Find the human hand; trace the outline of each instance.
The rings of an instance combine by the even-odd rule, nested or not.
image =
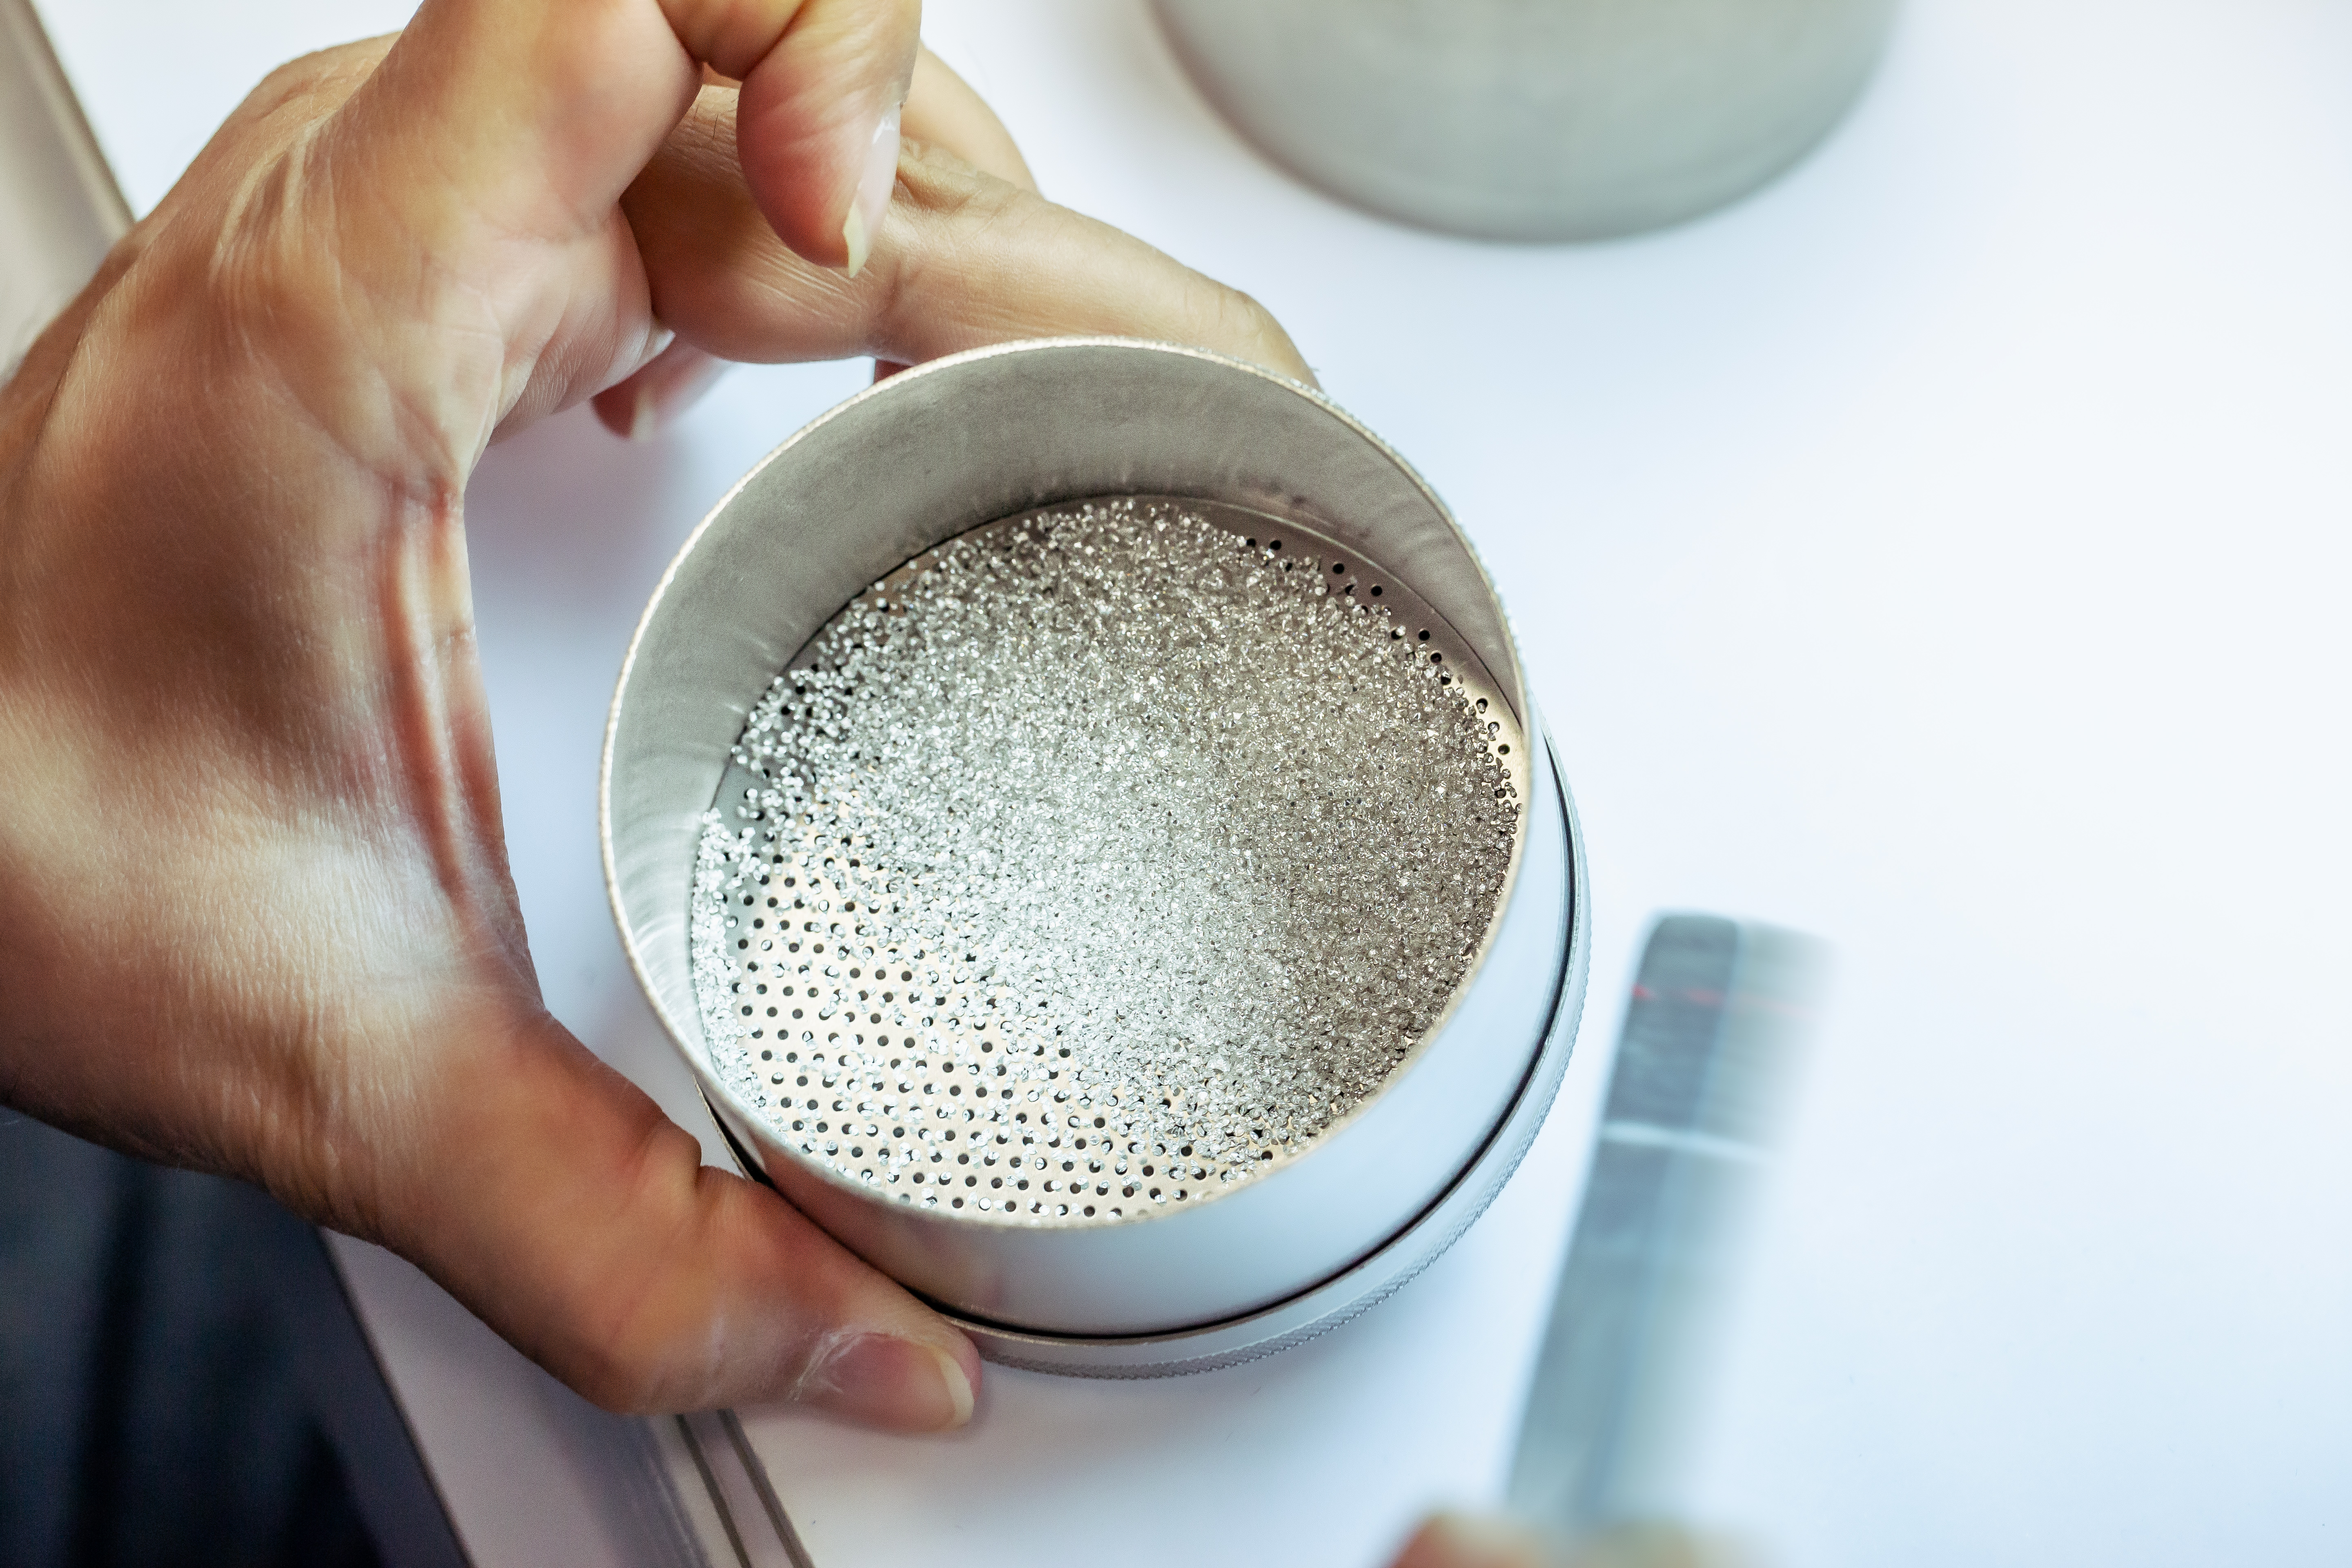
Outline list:
[[[462,505],[467,478],[490,439],[641,373],[669,341],[736,360],[872,354],[907,363],[1003,338],[1101,331],[1198,342],[1307,374],[1265,311],[1140,245],[932,148],[890,148],[887,118],[916,59],[915,6],[892,0],[426,0],[404,35],[297,61],[259,88],[0,391],[0,1100],[118,1148],[257,1181],[302,1214],[404,1252],[534,1359],[602,1405],[636,1410],[796,1398],[879,1426],[938,1428],[969,1415],[979,1366],[969,1342],[761,1187],[701,1166],[697,1144],[544,1011],[508,868],[467,583]],[[743,86],[705,87],[705,66]]]
[[[1038,188],[1015,142],[985,101],[925,47],[919,50],[902,114],[902,132],[912,142],[944,153],[1034,195]],[[685,340],[673,341],[646,366],[593,399],[597,416],[616,434],[646,439],[696,402],[723,373],[728,363]],[[899,363],[877,361],[877,379],[906,367]]]

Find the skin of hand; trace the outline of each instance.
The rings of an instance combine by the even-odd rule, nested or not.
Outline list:
[[[940,147],[890,145],[891,117],[918,59],[915,5],[890,0],[427,0],[403,35],[296,61],[260,86],[0,391],[0,1101],[119,1149],[258,1182],[302,1215],[403,1252],[555,1375],[606,1407],[644,1411],[792,1398],[884,1427],[933,1430],[969,1417],[979,1373],[970,1342],[762,1187],[701,1165],[698,1145],[544,1010],[510,879],[468,587],[463,501],[467,475],[495,436],[619,386],[674,342],[739,361],[871,354],[905,363],[1009,337],[1105,331],[1192,342],[1307,375],[1282,331],[1251,301]]]
[[[906,140],[937,149],[1024,191],[1035,194],[1038,187],[1013,138],[984,100],[926,47],[919,51],[901,121]],[[592,400],[599,419],[618,435],[647,439],[697,401],[722,375],[727,363],[682,340],[673,342],[641,370]],[[905,366],[886,360],[877,363],[877,381]],[[724,88],[737,85],[705,69],[707,80]]]

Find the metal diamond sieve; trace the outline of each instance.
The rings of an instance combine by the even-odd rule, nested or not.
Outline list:
[[[1395,455],[1314,393],[1250,366],[1168,346],[1086,339],[979,351],[883,382],[797,435],[723,500],[671,565],[632,647],[608,731],[602,812],[608,879],[632,964],[745,1160],[852,1248],[973,1327],[989,1354],[1063,1370],[1125,1373],[1205,1364],[1293,1339],[1381,1294],[1451,1241],[1517,1162],[1558,1081],[1580,1001],[1585,920],[1575,832],[1492,587],[1450,516]],[[697,1007],[688,926],[698,824],[712,808],[754,821],[763,782],[736,749],[755,699],[815,658],[826,626],[886,615],[950,544],[1098,497],[1176,508],[1210,522],[1235,551],[1318,573],[1314,593],[1349,615],[1375,613],[1416,671],[1480,714],[1503,785],[1523,807],[1494,913],[1434,1023],[1365,1092],[1310,1136],[1240,1152],[1136,1141],[1109,1084],[1066,1079],[1053,1052],[991,1017],[988,975],[927,973],[918,1005],[911,953],[875,949],[842,865],[806,843],[729,892],[727,972],[746,1024],[728,1037]]]

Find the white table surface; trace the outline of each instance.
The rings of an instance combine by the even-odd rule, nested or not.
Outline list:
[[[1435,1270],[1358,1325],[1269,1363],[1174,1384],[1097,1386],[993,1370],[975,1428],[944,1443],[887,1439],[774,1413],[750,1421],[822,1564],[1371,1561],[1425,1502],[1493,1496],[1636,943],[1654,910],[1706,908],[1809,928],[1837,944],[1836,989],[1742,1305],[1693,1506],[1801,1568],[1893,1564],[2337,1564],[2352,1559],[2352,1038],[2344,1016],[2352,771],[2352,8],[2321,0],[1912,0],[1879,81],[1832,144],[1789,179],[1715,218],[1643,240],[1580,248],[1501,248],[1412,233],[1352,213],[1271,170],[1210,115],[1133,0],[932,0],[927,36],[998,105],[1048,191],[1250,290],[1283,318],[1332,394],[1413,458],[1454,504],[1505,587],[1588,835],[1595,891],[1594,996],[1568,1088],[1533,1156],[1491,1214]],[[864,378],[837,366],[740,372],[672,435],[631,448],[574,413],[494,452],[469,495],[477,593],[520,892],[551,1006],[682,1114],[688,1095],[624,969],[598,882],[592,798],[603,711],[625,637],[662,562],[702,511],[764,448]],[[583,1411],[396,1261],[353,1250],[368,1314],[470,1549],[482,1565],[618,1561],[623,1549],[567,1439]],[[47,0],[48,18],[136,207],[151,205],[246,86],[279,57],[398,23],[399,0]]]

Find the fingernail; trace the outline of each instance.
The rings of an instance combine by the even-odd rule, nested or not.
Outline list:
[[[800,1392],[803,1400],[859,1424],[905,1431],[936,1431],[959,1426],[969,1421],[974,1407],[974,1388],[962,1364],[941,1349],[889,1335],[871,1333],[856,1337],[834,1351],[803,1380]]]
[[[639,385],[635,395],[628,437],[633,442],[650,441],[657,432],[660,420],[659,403],[652,385],[647,384]]]
[[[842,226],[847,255],[845,273],[854,279],[864,265],[883,221],[896,181],[899,155],[901,109],[895,104],[880,118],[866,153],[866,162]]]

